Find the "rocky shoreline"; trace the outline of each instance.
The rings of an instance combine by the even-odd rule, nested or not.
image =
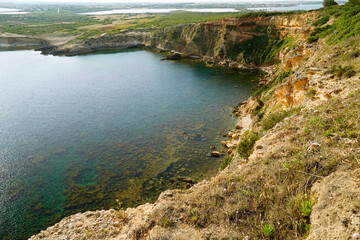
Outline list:
[[[235,129],[227,134],[228,140],[222,142],[232,159],[226,168],[217,175],[194,185],[188,190],[168,190],[160,194],[158,200],[152,204],[148,203],[135,208],[79,213],[68,217],[29,239],[35,240],[42,239],[243,239],[319,239],[354,239],[359,238],[360,227],[359,222],[360,177],[358,164],[355,160],[359,150],[358,138],[344,137],[339,133],[326,132],[326,121],[336,123],[335,119],[340,118],[350,122],[345,132],[351,127],[353,131],[357,131],[354,122],[358,116],[351,116],[352,111],[360,111],[359,94],[354,91],[360,87],[359,74],[348,77],[337,76],[329,71],[329,64],[338,65],[342,60],[339,56],[350,55],[352,44],[346,45],[348,52],[334,46],[326,46],[321,42],[317,44],[309,44],[305,41],[312,29],[311,23],[316,17],[316,13],[298,15],[251,19],[259,23],[276,25],[283,36],[297,36],[296,44],[290,48],[283,48],[279,54],[279,65],[262,67],[268,74],[261,83],[267,87],[263,91],[234,107],[233,114],[239,118]],[[170,48],[173,52],[171,58],[197,56],[210,65],[222,65],[238,68],[244,67],[243,61],[219,56],[219,50],[226,44],[248,38],[251,28],[242,25],[242,20],[224,20],[223,22],[194,24],[187,33],[182,27],[167,32],[181,30],[185,37],[171,42],[166,39],[161,41],[155,36],[150,36],[137,33],[143,45],[153,50],[164,51]],[[88,50],[105,43],[105,38],[89,40],[86,44]],[[236,147],[244,140],[245,156],[241,156]],[[199,42],[193,37],[197,34],[202,36],[204,47],[199,46]],[[229,34],[226,39],[215,38],[219,32]],[[359,64],[359,58],[351,58],[348,62]],[[257,135],[253,140],[246,135],[251,132]],[[113,41],[122,44],[127,41],[118,38]]]

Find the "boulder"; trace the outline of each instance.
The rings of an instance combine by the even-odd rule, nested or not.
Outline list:
[[[213,151],[212,153],[211,151],[211,156],[214,157],[220,157],[221,153],[217,151]]]
[[[180,60],[182,58],[181,54],[177,53],[172,53],[168,55],[167,58],[169,60]]]

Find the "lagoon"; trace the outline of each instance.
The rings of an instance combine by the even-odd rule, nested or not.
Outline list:
[[[210,158],[211,146],[215,146],[218,151],[224,150],[219,142],[225,139],[222,135],[235,126],[235,118],[230,115],[232,106],[248,98],[254,85],[252,81],[257,79],[257,72],[237,71],[221,68],[209,68],[200,63],[184,61],[159,61],[165,56],[146,51],[129,51],[66,57],[45,56],[36,51],[0,51],[1,78],[0,83],[0,239],[23,239],[59,221],[65,216],[81,211],[115,208],[131,206],[154,201],[160,192],[169,188],[188,188],[188,184],[177,181],[178,177],[191,177],[195,183],[216,173],[224,158]]]

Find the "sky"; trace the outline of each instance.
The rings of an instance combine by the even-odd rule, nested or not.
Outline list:
[[[63,2],[70,3],[132,3],[130,2],[137,3],[153,3],[151,2],[158,3],[177,3],[181,2],[182,3],[188,2],[211,3],[215,2],[220,3],[240,3],[244,2],[251,3],[262,3],[273,2],[271,3],[284,2],[290,3],[293,2],[299,2],[299,0],[293,1],[291,0],[226,0],[228,1],[222,0],[152,0],[148,1],[144,0],[0,0],[0,4],[2,2],[7,2],[18,3],[22,2],[27,3],[37,2],[46,3],[56,3],[54,2],[63,3]],[[314,0],[300,0],[302,2],[314,2],[314,1],[318,2],[319,0],[318,1]]]

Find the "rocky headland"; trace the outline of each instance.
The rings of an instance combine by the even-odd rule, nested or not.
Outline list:
[[[150,203],[133,208],[80,213],[68,217],[31,238],[36,239],[329,239],[358,239],[360,231],[360,212],[359,127],[360,99],[358,70],[360,65],[358,35],[336,44],[327,44],[325,38],[312,42],[308,40],[315,28],[313,22],[321,17],[321,11],[297,14],[234,19],[225,19],[221,21],[182,25],[161,30],[132,32],[94,37],[81,42],[56,45],[45,43],[37,49],[45,54],[64,55],[73,55],[103,50],[135,48],[148,48],[152,50],[170,52],[178,56],[200,58],[209,65],[223,65],[235,68],[261,67],[266,73],[257,91],[246,101],[234,107],[233,112],[238,118],[238,124],[228,135],[228,141],[223,142],[229,156],[225,161],[219,174],[186,190],[170,190],[163,192],[155,203]],[[332,16],[328,24],[332,24],[337,18]]]

